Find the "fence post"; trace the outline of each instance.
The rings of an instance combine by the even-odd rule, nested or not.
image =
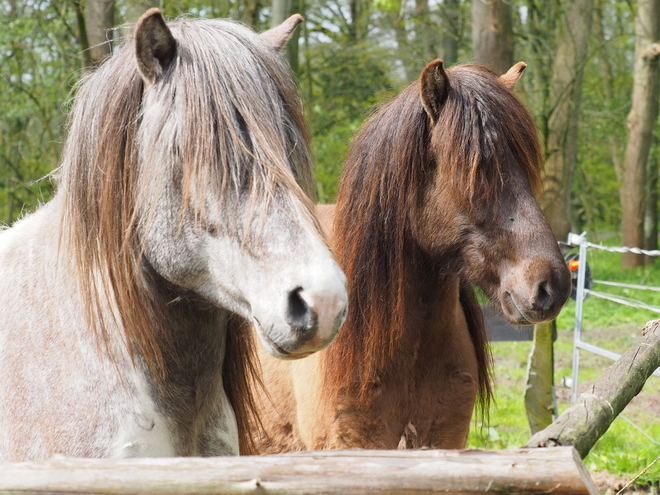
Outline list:
[[[534,339],[528,362],[527,381],[524,399],[525,407],[530,430],[532,435],[550,425],[556,418],[554,384],[554,361],[553,342],[556,329],[556,320],[548,322],[539,323],[534,326]]]
[[[573,359],[572,367],[571,402],[572,404],[576,402],[578,397],[579,379],[580,352],[581,332],[583,312],[584,294],[586,267],[587,242],[583,234],[579,236],[571,233],[568,239],[569,244],[579,246],[579,261],[576,294],[576,310],[574,336]]]

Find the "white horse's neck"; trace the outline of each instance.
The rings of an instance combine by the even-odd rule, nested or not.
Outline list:
[[[167,417],[175,437],[176,453],[181,456],[238,454],[238,441],[235,416],[224,391],[222,373],[226,347],[226,333],[229,314],[190,294],[175,294],[170,289],[162,288],[170,298],[170,302],[162,308],[163,316],[168,322],[170,348],[173,353],[165,353],[166,373],[164,379],[154,378],[147,370],[144,363],[141,367],[149,383],[149,390],[158,410]],[[218,430],[216,425],[230,425],[225,431]]]
[[[217,455],[238,453],[236,422],[223,388],[222,375],[227,314],[184,296],[163,306],[161,316],[167,319],[174,354],[167,358],[168,376],[159,387],[139,358],[132,360],[116,327],[108,325],[109,341],[106,349],[88,327],[76,284],[61,261],[68,257],[60,240],[60,203],[57,198],[0,235],[0,369],[0,461],[46,458],[56,453],[84,457],[118,457],[180,455]],[[21,310],[16,312],[17,301],[21,301]]]

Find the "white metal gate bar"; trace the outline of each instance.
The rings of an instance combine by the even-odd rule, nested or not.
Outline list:
[[[573,353],[571,403],[575,402],[578,397],[580,349],[615,361],[621,358],[619,354],[583,341],[581,337],[584,299],[585,293],[590,291],[585,290],[586,262],[587,247],[618,253],[629,252],[651,256],[660,256],[660,250],[649,251],[636,248],[621,247],[617,248],[606,247],[588,242],[585,237],[586,233],[579,235],[570,233],[567,242],[568,246],[577,246],[579,250],[579,259],[576,295],[576,308]],[[613,302],[626,303],[615,298],[609,297]],[[660,378],[660,368],[652,374]],[[644,309],[657,310],[651,306],[645,305]],[[598,282],[612,285],[616,284],[600,281]],[[598,297],[602,295],[591,292]],[[634,288],[647,288],[640,286]]]

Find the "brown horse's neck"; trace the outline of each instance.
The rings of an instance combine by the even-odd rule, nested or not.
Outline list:
[[[397,342],[393,357],[389,363],[391,370],[380,370],[384,372],[396,372],[403,366],[418,367],[423,365],[422,361],[428,357],[424,350],[440,351],[444,341],[450,334],[457,321],[463,322],[462,308],[459,302],[461,283],[458,272],[447,271],[448,263],[440,258],[434,258],[415,247],[415,253],[406,259],[404,301],[405,312],[400,336]]]
[[[374,396],[372,392],[383,386],[411,392],[432,368],[441,373],[438,368],[462,358],[457,355],[448,357],[447,353],[459,347],[458,354],[465,352],[475,355],[476,369],[473,370],[482,411],[486,412],[491,393],[490,376],[491,358],[488,350],[486,333],[481,311],[471,286],[460,278],[457,252],[432,256],[407,239],[402,272],[403,290],[401,300],[382,306],[382,311],[393,311],[394,304],[402,310],[400,326],[396,329],[377,327],[364,318],[360,327],[349,319],[340,332],[336,342],[324,352],[321,360],[324,401],[327,405],[352,397],[351,401],[368,406]],[[377,351],[379,343],[388,343],[392,350],[384,359],[367,361],[372,366],[366,366],[361,358]],[[352,290],[368,290],[368,287],[353,287]]]
[[[416,246],[415,255],[406,260],[406,323],[401,340],[416,340],[420,350],[415,356],[415,365],[419,369],[427,369],[436,365],[439,359],[449,361],[444,355],[449,347],[448,342],[453,347],[458,345],[467,352],[474,352],[477,365],[475,372],[478,390],[477,403],[481,413],[487,416],[492,393],[491,375],[492,361],[483,314],[471,284],[460,275],[461,258],[456,252],[431,255]],[[401,364],[395,360],[393,365],[394,369]]]
[[[447,315],[453,319],[460,310],[459,296],[461,287],[458,272],[449,270],[450,264],[443,259],[431,257],[407,238],[401,258],[402,265],[398,273],[389,274],[403,288],[396,299],[382,302],[379,308],[368,307],[368,312],[362,313],[354,307],[348,309],[353,312],[340,332],[335,343],[323,354],[323,365],[327,369],[323,374],[326,381],[325,391],[334,396],[342,390],[352,389],[350,395],[358,395],[367,401],[369,389],[391,375],[410,376],[417,364],[420,348],[440,342],[446,334],[446,330],[438,330]],[[372,291],[372,286],[352,284],[349,280],[349,291]],[[363,297],[353,293],[355,300],[372,302],[373,298]],[[379,318],[378,312],[389,313],[383,318]],[[342,369],[342,376],[337,376],[337,369]],[[363,266],[356,266],[355,270],[361,270]],[[382,348],[388,348],[389,352],[383,352]],[[345,370],[350,369],[351,377]],[[375,354],[379,357],[371,359]]]

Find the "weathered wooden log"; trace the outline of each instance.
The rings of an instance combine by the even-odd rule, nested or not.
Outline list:
[[[574,448],[553,448],[495,452],[422,450],[414,451],[363,451],[359,450],[312,452],[259,457],[173,458],[117,460],[54,458],[46,461],[0,465],[0,494],[30,493],[161,494],[241,494],[248,493],[271,494],[399,494],[452,493],[457,494],[508,493],[598,494],[595,486]]]
[[[581,395],[579,399],[559,416],[551,425],[533,435],[524,447],[574,446],[584,459],[595,443],[607,430],[616,417],[621,413],[626,406],[642,389],[646,381],[660,365],[660,319],[649,323],[643,331],[644,335],[637,344],[627,351],[595,381],[588,392]]]

